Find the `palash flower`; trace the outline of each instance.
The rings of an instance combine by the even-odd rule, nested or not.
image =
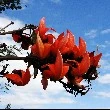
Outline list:
[[[59,50],[58,49],[57,54],[56,60],[54,64],[50,64],[46,65],[50,68],[48,70],[44,70],[43,73],[43,77],[41,81],[41,82],[43,85],[43,89],[47,89],[46,88],[48,84],[48,80],[46,79],[50,79],[49,78],[54,81],[57,81],[65,76],[69,69],[69,66],[65,66],[63,65],[63,61],[62,56]]]
[[[63,46],[60,51],[61,51],[62,54],[68,53],[68,55],[71,51],[72,53],[72,50],[75,44],[75,38],[73,34],[68,30],[67,29],[67,34],[65,36],[69,39],[66,41],[66,45]]]
[[[13,33],[12,36],[14,41],[18,43],[20,43],[22,40],[20,35],[15,33]]]
[[[23,39],[21,45],[22,49],[27,50],[28,50],[28,49],[31,44],[31,38],[24,35],[23,34]]]
[[[80,36],[79,39],[79,46],[74,45],[73,49],[74,57],[74,58],[81,57],[85,52],[86,54],[86,43]]]
[[[18,86],[25,86],[25,85],[29,83],[27,82],[29,82],[31,77],[29,69],[26,69],[26,72],[22,70],[15,70],[11,72],[13,73],[4,75],[4,77],[6,77],[8,81],[11,81],[12,83],[17,85]]]
[[[43,17],[40,21],[38,28],[39,29],[34,30],[37,35],[39,31],[39,36],[40,36],[43,42],[49,43],[53,43],[53,37],[55,40],[55,37],[51,34],[46,34],[47,31],[52,30],[56,32],[53,28],[47,28],[45,22],[45,18]]]
[[[38,57],[38,58],[42,59],[46,58],[49,54],[50,52],[50,48],[51,44],[47,43],[43,43],[40,36],[39,37],[39,32],[37,35],[36,43],[31,47],[31,51],[33,55]]]
[[[55,41],[51,46],[51,53],[56,56],[58,50],[62,53],[64,52],[62,51],[67,51],[65,46],[66,46],[67,41],[68,43],[68,36],[64,36],[64,33],[61,33]],[[64,49],[64,47],[65,47],[65,48]]]
[[[76,76],[81,77],[86,73],[90,66],[90,58],[88,53],[86,53],[88,52],[84,53],[82,61],[80,63],[74,60],[68,60],[66,61],[67,65],[71,66],[72,70],[71,69],[71,74],[72,76]]]
[[[102,53],[95,55],[94,56],[94,51],[90,53],[89,52],[90,61],[90,65],[96,67],[98,67],[98,63],[102,55]]]
[[[26,36],[26,35],[22,35],[15,33],[12,34],[13,39],[15,42],[17,42],[17,43],[21,43],[21,47],[22,47],[22,49],[24,49],[24,50],[28,50],[29,47],[31,43],[30,42],[31,41],[31,38]],[[22,42],[22,43],[21,42]]]

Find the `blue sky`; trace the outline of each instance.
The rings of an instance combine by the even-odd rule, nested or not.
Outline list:
[[[21,10],[14,11],[8,10],[7,10],[1,14],[0,15],[0,27],[2,27],[8,24],[12,19],[15,23],[14,25],[9,27],[9,30],[17,29],[21,27],[25,24],[33,24],[38,25],[39,21],[42,17],[46,17],[46,23],[48,27],[52,27],[58,32],[56,33],[52,33],[57,35],[62,32],[66,32],[67,29],[71,30],[74,35],[75,35],[76,41],[77,43],[79,37],[83,37],[87,44],[87,48],[89,52],[90,51],[96,50],[96,47],[98,44],[99,48],[99,52],[102,52],[103,54],[102,58],[100,62],[101,68],[97,70],[100,72],[99,77],[96,81],[92,81],[92,89],[84,96],[80,96],[80,94],[76,97],[66,92],[60,83],[50,83],[47,90],[45,92],[42,88],[42,86],[40,82],[40,74],[37,79],[32,79],[29,84],[25,87],[18,87],[14,86],[10,88],[10,91],[6,94],[1,94],[0,97],[1,97],[0,108],[4,108],[7,103],[11,103],[12,104],[12,108],[77,108],[110,108],[110,50],[109,52],[110,44],[110,0],[23,0],[24,5],[28,5]],[[23,62],[19,62],[17,66],[13,64],[15,63],[11,62],[10,62],[13,66],[9,68],[11,72],[14,66],[18,68],[25,68]],[[6,42],[9,44],[14,44],[14,42],[8,38],[10,37],[8,35],[6,38],[0,37],[1,41],[0,42]]]

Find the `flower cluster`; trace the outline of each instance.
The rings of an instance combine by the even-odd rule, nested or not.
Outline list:
[[[18,43],[21,43],[21,47],[26,50],[28,50],[30,46],[31,50],[31,53],[27,57],[32,59],[28,59],[24,61],[29,63],[25,73],[23,70],[15,70],[11,73],[13,74],[8,74],[8,73],[3,76],[7,78],[7,79],[18,86],[23,86],[27,84],[30,80],[31,76],[29,70],[29,68],[32,64],[34,68],[34,69],[38,70],[39,69],[42,73],[42,78],[41,82],[44,90],[47,88],[48,84],[48,80],[56,82],[57,81],[58,81],[63,84],[66,90],[67,86],[68,88],[76,90],[80,92],[79,89],[84,90],[87,88],[79,83],[85,79],[89,80],[87,81],[94,80],[98,77],[97,70],[98,66],[99,67],[98,63],[103,53],[95,54],[95,51],[91,52],[88,52],[87,49],[86,43],[83,38],[79,37],[79,45],[76,45],[75,41],[75,37],[70,30],[67,30],[66,35],[64,32],[59,35],[57,39],[53,34],[47,34],[47,31],[51,30],[52,31],[56,31],[52,28],[47,28],[45,22],[45,18],[43,17],[40,21],[40,22],[37,28],[32,30],[34,31],[33,32],[30,37],[23,35],[21,31],[16,32],[12,34],[13,40]],[[67,80],[67,83],[65,83],[61,80],[64,78],[68,79]],[[36,78],[37,75],[37,71],[34,74]],[[71,91],[70,89],[69,93]]]

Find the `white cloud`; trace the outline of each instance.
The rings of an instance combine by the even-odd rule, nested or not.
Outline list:
[[[0,16],[0,28],[3,28],[7,25],[12,21],[15,23],[12,25],[11,25],[5,29],[6,32],[9,31],[18,29],[24,26],[24,23],[21,21],[16,19],[12,19],[6,16]]]
[[[110,29],[104,29],[106,30],[102,30],[101,33],[102,34],[106,34],[110,33]]]
[[[96,92],[95,94],[99,97],[110,98],[110,91],[106,92]]]
[[[101,68],[103,72],[105,72],[110,71],[110,61],[105,59],[101,59],[99,62],[99,63],[101,66],[100,70]]]
[[[84,35],[90,38],[95,38],[97,35],[97,30],[95,29],[94,29],[90,30],[90,31],[85,33]]]
[[[97,78],[97,81],[102,84],[110,84],[110,74],[107,74],[103,75],[98,77],[100,78]]]

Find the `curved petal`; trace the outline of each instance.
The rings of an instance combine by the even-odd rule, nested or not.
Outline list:
[[[59,42],[59,46],[58,44],[59,50],[66,46],[66,44],[68,41],[68,36],[63,37]]]
[[[69,69],[69,66],[63,66],[63,71],[60,76],[60,78],[63,78],[67,73]]]
[[[45,22],[45,17],[43,17],[40,21],[38,29],[39,31],[39,35],[43,38],[45,34],[48,30],[51,30],[57,32],[52,28],[47,28]]]
[[[81,62],[79,65],[80,67],[80,71],[79,75],[81,75],[81,76],[86,73],[90,66],[90,58],[88,53],[85,53]]]
[[[17,34],[13,33],[12,36],[14,41],[18,43],[19,43],[23,40],[21,40],[21,36]]]
[[[37,35],[36,46],[37,50],[35,51],[38,51],[39,54],[37,55],[41,58],[42,58],[44,53],[44,45],[38,33]]]
[[[5,77],[14,84],[16,84],[18,86],[22,86],[23,84],[21,77],[17,74],[7,74],[3,76]]]
[[[54,64],[50,64],[48,65],[51,72],[52,72],[52,73],[54,77],[56,73],[55,69],[55,65]]]
[[[51,34],[46,34],[48,35],[44,35],[47,37],[48,41],[48,43],[51,43],[52,45],[53,41],[53,37],[55,40],[55,37]]]
[[[59,41],[63,39],[64,37],[64,32],[60,34],[57,39]]]
[[[78,65],[77,68],[73,68],[72,73],[72,75],[77,76],[81,76],[85,74],[90,66],[90,61],[89,54],[87,53],[85,53],[81,62],[81,63],[76,64]]]
[[[62,54],[68,53],[70,50],[69,48],[64,46],[64,47],[61,48],[60,51]]]
[[[83,55],[86,51],[86,43],[80,36],[79,39],[79,45],[80,55]]]
[[[38,29],[39,29],[39,35],[42,37],[48,30],[46,27],[45,21],[45,17],[43,17],[40,21]]]
[[[73,76],[79,76],[80,71],[80,67],[78,63],[77,65],[77,68],[74,68],[73,66],[71,73]]]
[[[74,53],[74,56],[75,58],[80,56],[80,51],[78,47],[79,46],[74,45],[72,52]]]
[[[63,59],[61,54],[59,50],[58,50],[56,59],[55,64],[55,75],[56,79],[59,79],[61,74],[62,74],[63,70]]]
[[[43,86],[43,88],[45,91],[48,85],[48,80],[46,78],[42,78],[41,82]]]
[[[97,67],[98,65],[98,63],[102,55],[102,53],[99,54],[94,57],[94,64],[93,65]]]
[[[45,58],[49,55],[50,51],[50,48],[51,44],[45,43],[44,46],[43,58]]]
[[[67,45],[72,51],[72,49],[75,44],[75,38],[73,34],[68,30],[67,29],[67,33],[68,39]]]
[[[29,84],[27,83],[29,82],[31,77],[29,69],[26,69],[26,72],[22,70],[21,73],[22,71],[22,77],[23,85]]]
[[[58,40],[54,40],[56,41],[51,45],[50,49],[52,50],[50,50],[56,57],[57,52],[59,47],[58,48],[59,41]]]
[[[43,73],[43,77],[47,79],[51,78],[55,75],[49,70],[44,70]]]

